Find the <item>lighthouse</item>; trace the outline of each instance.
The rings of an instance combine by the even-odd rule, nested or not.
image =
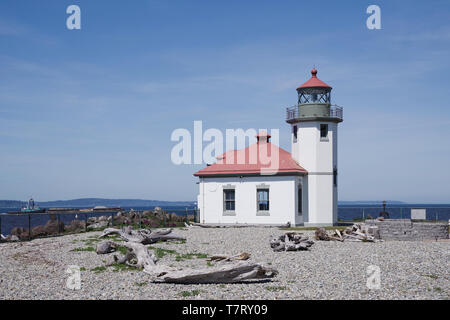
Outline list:
[[[298,100],[296,105],[287,109],[286,122],[291,125],[291,153],[294,160],[309,172],[303,180],[303,191],[308,193],[305,215],[303,219],[305,225],[332,225],[337,223],[338,177],[337,153],[338,131],[338,124],[343,121],[343,108],[331,104],[331,87],[317,77],[318,71],[314,68],[311,72],[311,78],[306,82],[297,88]]]
[[[256,136],[257,142],[239,150],[229,150],[218,157],[216,162],[194,173],[199,179],[199,194],[197,199],[200,221],[207,224],[229,224],[298,225],[316,226],[333,225],[337,223],[337,198],[338,178],[337,155],[337,133],[338,125],[342,120],[342,108],[331,105],[331,87],[317,78],[317,70],[313,68],[311,78],[297,89],[298,99],[296,105],[287,109],[287,121],[291,126],[291,153],[272,143],[268,132],[260,132]],[[259,155],[261,150],[271,150],[270,168],[260,157],[255,157],[253,162],[250,155]]]

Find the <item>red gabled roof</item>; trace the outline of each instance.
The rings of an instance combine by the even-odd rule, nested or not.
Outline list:
[[[223,176],[246,175],[257,175],[261,174],[265,175],[284,174],[305,174],[308,172],[303,168],[294,160],[289,152],[269,142],[257,142],[242,150],[235,150],[229,151],[218,157],[217,162],[195,173],[194,176],[209,176],[218,175]]]
[[[308,88],[313,87],[317,87],[332,88],[318,78],[317,77],[317,70],[314,68],[311,72],[312,76],[310,79],[299,87],[296,89]]]

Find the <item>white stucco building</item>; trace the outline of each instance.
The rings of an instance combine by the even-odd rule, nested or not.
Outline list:
[[[292,225],[332,225],[337,223],[337,137],[338,123],[342,122],[342,108],[331,105],[331,87],[317,78],[317,70],[313,69],[311,78],[297,89],[298,102],[294,107],[288,108],[286,121],[291,127],[291,154],[270,142],[270,135],[261,131],[257,136],[257,142],[242,150],[231,150],[219,157],[217,162],[195,173],[199,180],[198,207],[200,211],[200,222],[214,224],[254,224],[277,225],[288,223]]]

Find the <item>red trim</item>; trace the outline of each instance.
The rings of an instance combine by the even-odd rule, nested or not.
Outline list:
[[[304,88],[318,87],[331,88],[331,87],[322,81],[318,78],[317,77],[317,70],[314,68],[311,72],[312,76],[309,80],[297,88],[297,90]]]

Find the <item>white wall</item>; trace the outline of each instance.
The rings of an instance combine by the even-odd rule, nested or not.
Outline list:
[[[304,216],[305,220],[305,225],[331,225],[337,223],[337,189],[334,185],[333,178],[333,171],[335,166],[337,169],[337,128],[338,124],[333,122],[308,121],[296,123],[291,126],[297,125],[298,129],[297,134],[297,140],[295,143],[293,133],[291,134],[292,138],[292,156],[298,163],[308,171],[307,181],[308,189],[308,214]],[[320,124],[328,124],[328,137],[327,141],[322,141],[320,137]]]
[[[257,177],[234,177],[222,178],[218,177],[206,178],[200,178],[199,188],[198,205],[200,212],[200,222],[204,223],[235,224],[233,223],[279,225],[289,222],[293,225],[300,225],[303,221],[303,217],[298,215],[297,210],[297,185],[303,181],[302,177],[294,176],[259,176]],[[257,188],[263,184],[269,187],[269,215],[265,216],[257,215]],[[224,214],[223,205],[223,189],[231,186],[235,187],[235,215],[230,215]],[[304,191],[303,212],[307,211],[307,203],[306,194]]]

